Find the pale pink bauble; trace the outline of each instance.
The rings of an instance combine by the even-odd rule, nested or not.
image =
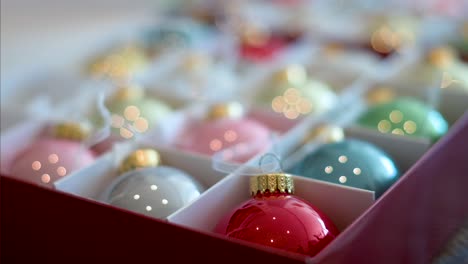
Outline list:
[[[267,109],[255,109],[249,112],[248,117],[261,123],[273,130],[281,133],[285,133],[298,124],[302,119],[302,117],[300,117],[293,119],[286,118],[283,114],[277,113]]]
[[[47,187],[53,188],[53,182],[68,175],[72,172],[85,166],[93,162],[96,159],[94,153],[87,149],[83,148],[80,142],[58,139],[39,139],[18,154],[14,160],[10,169],[10,176]]]
[[[210,120],[194,123],[185,129],[183,133],[178,138],[177,147],[181,149],[204,154],[210,156],[217,152],[225,150],[229,148],[229,152],[224,152],[226,161],[245,162],[257,154],[269,147],[270,143],[270,132],[266,127],[255,121],[248,119],[227,119]]]

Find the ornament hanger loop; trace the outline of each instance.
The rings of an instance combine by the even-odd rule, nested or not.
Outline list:
[[[282,172],[283,170],[282,162],[279,156],[273,153],[265,153],[259,160],[259,166],[262,172],[265,173],[278,172]]]

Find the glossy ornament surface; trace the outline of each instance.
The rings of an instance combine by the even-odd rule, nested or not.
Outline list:
[[[383,151],[371,144],[363,141],[350,139],[339,142],[326,144],[309,154],[300,162],[293,167],[290,171],[295,174],[315,179],[353,187],[375,191],[377,198],[398,179],[399,173],[397,168],[392,159]]]
[[[158,165],[159,161],[159,155],[153,150],[137,150],[131,154],[122,164],[119,171],[126,171],[111,184],[104,196],[105,201],[112,205],[150,216],[163,219],[189,203],[195,199],[203,192],[203,188],[194,178],[183,171],[172,167]]]
[[[144,96],[143,90],[137,86],[130,86],[119,89],[117,92],[106,104],[109,110],[112,114],[112,125],[114,133],[124,138],[131,138],[134,134],[126,127],[131,126],[137,133],[143,133],[152,128],[171,112],[171,108],[163,102],[153,99]]]
[[[17,155],[11,166],[10,171],[11,175],[20,179],[47,187],[53,188],[53,182],[62,178],[68,175],[72,172],[91,164],[95,159],[94,153],[87,149],[79,142],[63,139],[39,139],[33,143]]]
[[[448,129],[448,124],[442,115],[437,111],[431,107],[415,99],[409,98],[400,98],[389,102],[375,105],[370,107],[358,120],[358,124],[367,127],[377,130],[382,133],[390,133],[398,135],[404,135],[429,138],[432,140],[436,140],[445,134]]]
[[[308,78],[305,68],[299,65],[292,65],[276,72],[272,77],[264,86],[262,92],[258,95],[258,99],[263,105],[271,107],[274,112],[281,113],[286,117],[290,119],[294,119],[301,115],[313,113],[318,114],[332,108],[337,99],[336,94],[324,83],[320,81]]]
[[[251,187],[253,179],[254,190],[257,189],[252,198],[241,204],[235,208],[220,221],[215,228],[215,232],[227,235],[229,237],[235,238],[267,246],[305,255],[314,256],[335,238],[339,233],[337,229],[330,219],[326,216],[317,208],[308,202],[298,197],[291,194],[293,190],[292,185],[286,186],[293,181],[291,176],[285,174],[255,176],[251,178]],[[271,193],[269,188],[274,189]]]
[[[286,43],[280,39],[272,38],[267,40],[263,43],[257,43],[259,44],[248,42],[243,42],[240,46],[240,55],[244,58],[251,61],[258,62],[266,62],[270,61],[274,59],[285,49]]]
[[[242,111],[241,109],[227,108],[220,105],[212,107],[204,120],[200,120],[191,124],[182,132],[176,145],[180,149],[191,151],[211,156],[215,153],[229,148],[232,152],[226,152],[226,159],[241,162],[246,161],[258,153],[266,149],[270,143],[270,131],[261,124],[255,121],[242,117],[242,113],[232,111]],[[234,104],[241,108],[240,104]]]

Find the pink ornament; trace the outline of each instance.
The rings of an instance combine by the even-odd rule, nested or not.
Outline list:
[[[93,162],[96,159],[94,153],[87,149],[82,147],[82,143],[74,141],[61,139],[39,139],[18,154],[14,160],[10,169],[10,176],[47,187],[53,188],[53,182]]]
[[[223,118],[221,119],[200,121],[191,125],[179,136],[179,141],[175,144],[181,149],[196,152],[208,155],[212,155],[217,152],[225,150],[223,159],[240,162],[245,162],[268,147],[270,143],[269,137],[270,133],[268,129],[259,123],[253,120],[240,118],[240,119]]]
[[[261,123],[265,125],[271,129],[280,133],[285,133],[291,129],[299,123],[303,119],[300,117],[296,119],[291,119],[287,118],[281,113],[275,113],[269,109],[265,109],[257,108],[259,109],[254,109],[248,113],[248,117]]]

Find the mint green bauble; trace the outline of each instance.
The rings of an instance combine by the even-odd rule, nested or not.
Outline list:
[[[430,106],[422,102],[412,98],[408,98],[404,97],[388,102],[372,106],[359,118],[358,123],[359,125],[380,131],[382,133],[390,133],[394,134],[428,138],[435,141],[445,134],[448,130],[448,126],[447,122],[441,114]]]

